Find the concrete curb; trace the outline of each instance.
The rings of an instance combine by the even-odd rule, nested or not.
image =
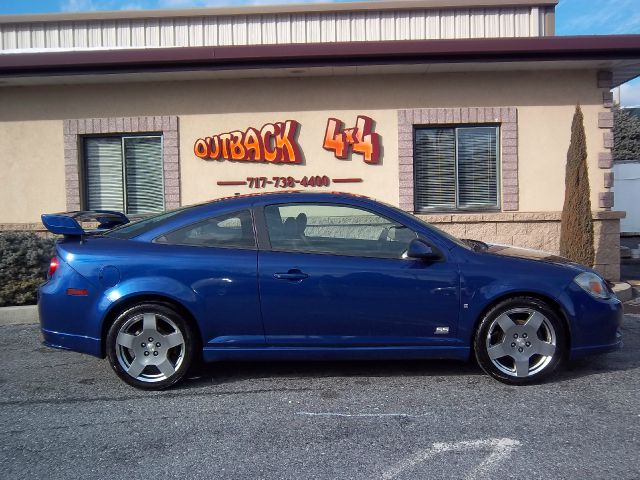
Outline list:
[[[36,305],[29,305],[27,306],[18,306],[4,307],[0,308],[0,326],[14,325],[31,324],[38,323],[39,319],[38,311]]]
[[[633,298],[633,290],[630,284],[625,282],[618,282],[614,284],[613,290],[619,300],[623,302],[627,302]]]
[[[626,282],[630,284],[632,288],[633,297],[640,296],[640,280],[626,280]]]

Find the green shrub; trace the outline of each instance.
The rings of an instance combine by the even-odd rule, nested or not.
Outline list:
[[[613,152],[614,160],[636,160],[640,159],[640,117],[636,116],[628,109],[622,109],[617,105],[613,107],[614,117],[614,145]]]
[[[33,233],[25,232],[2,232],[0,236],[0,307],[6,306],[35,304],[37,300],[36,294],[38,286],[44,282],[50,260],[54,253],[55,239],[41,237]]]

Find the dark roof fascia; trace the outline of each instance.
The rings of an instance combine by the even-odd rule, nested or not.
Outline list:
[[[437,63],[512,62],[590,60],[640,60],[640,35],[617,35],[613,36],[594,36],[475,39],[364,42],[202,47],[188,47],[26,53],[0,54],[0,76],[16,76],[177,71],[336,66]]]

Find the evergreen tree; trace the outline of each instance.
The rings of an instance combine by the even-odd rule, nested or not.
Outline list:
[[[593,265],[595,256],[593,224],[591,208],[587,161],[586,136],[584,128],[584,118],[579,104],[574,114],[571,133],[571,140],[567,156],[565,183],[565,197],[561,221],[560,254],[573,261],[589,266]]]

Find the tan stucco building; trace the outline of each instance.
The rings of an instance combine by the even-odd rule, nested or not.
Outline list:
[[[554,37],[554,0],[423,0],[418,1],[292,5],[260,8],[113,12],[0,17],[0,164],[3,180],[0,195],[0,229],[40,229],[40,213],[97,208],[124,210],[131,214],[147,213],[230,195],[290,188],[324,191],[344,191],[372,196],[423,216],[453,235],[558,252],[560,214],[564,198],[564,171],[574,109],[579,103],[584,113],[597,254],[595,267],[613,281],[619,277],[619,220],[623,213],[611,211],[612,88],[640,74],[640,36]]]

